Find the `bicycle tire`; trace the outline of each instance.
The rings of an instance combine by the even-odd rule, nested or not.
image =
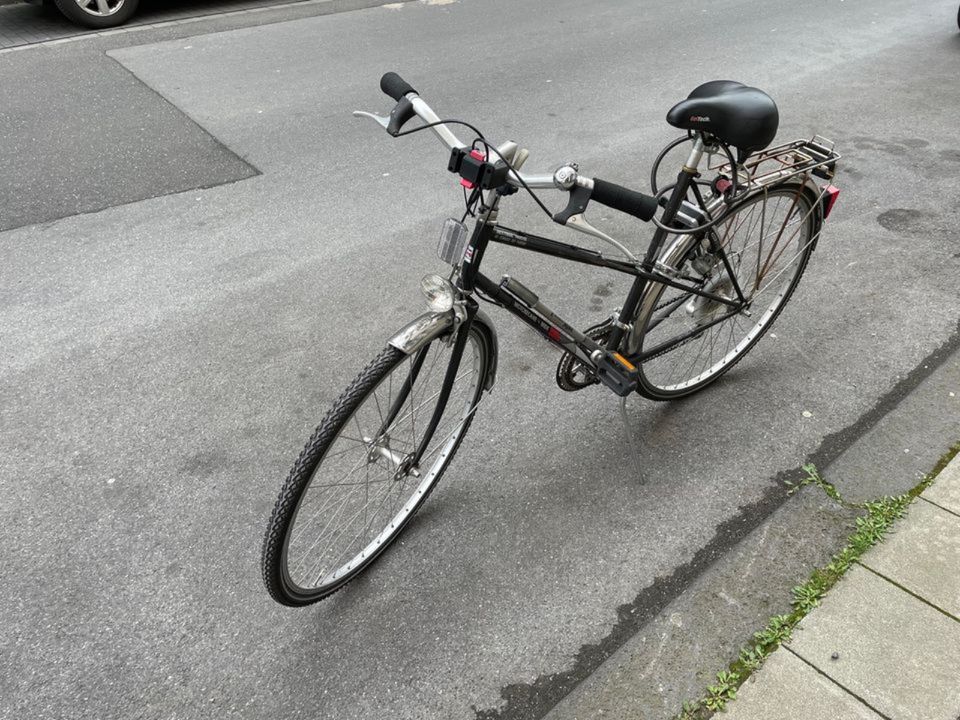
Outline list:
[[[452,344],[450,335],[435,339],[420,351],[426,353],[418,375],[413,372],[415,359],[388,345],[358,376],[340,396],[305,445],[283,485],[267,525],[262,548],[261,565],[264,583],[272,598],[285,606],[308,605],[330,596],[363,572],[394,542],[436,486],[456,452],[471,423],[491,365],[492,346],[486,334],[474,325],[470,330],[453,387],[439,424],[429,441],[436,445],[423,456],[434,461],[418,481],[409,472],[400,479],[370,479],[371,467],[387,471],[385,477],[399,472],[395,448],[407,451],[416,446],[416,410],[426,407],[422,418],[429,418],[436,406],[435,396],[426,396],[435,385],[428,384],[439,360],[431,360],[430,353],[438,355]],[[291,570],[291,542],[299,531],[298,520],[305,508],[305,497],[312,488],[323,488],[345,496],[330,518],[321,532],[325,532],[360,486],[364,486],[362,537],[355,553],[353,540],[331,560],[319,559],[320,570],[299,574]],[[400,368],[404,380],[414,374],[416,379],[408,396],[410,411],[404,415],[407,405],[401,407],[394,421],[375,438],[366,434],[363,428],[376,426],[378,414],[383,427],[384,403],[393,404],[394,373]],[[356,467],[340,482],[314,485],[319,473],[336,458],[360,458]],[[403,502],[394,500],[382,526],[377,522],[375,539],[367,544],[368,532],[394,487],[402,488],[396,494]],[[370,487],[375,484],[379,502],[372,520],[367,521]],[[357,427],[361,447],[355,448],[344,431],[354,423]],[[360,467],[364,467],[365,481],[346,482]],[[471,363],[470,386],[457,382],[466,377],[465,363]],[[306,521],[306,527],[325,510],[322,504]],[[301,579],[317,574],[316,582],[308,585]],[[349,440],[341,449],[331,452],[340,440]],[[416,480],[407,494],[406,479]],[[307,571],[319,567],[312,559]],[[381,391],[385,381],[390,383],[386,393]],[[441,382],[447,363],[438,374]],[[411,436],[406,436],[408,415]],[[334,528],[334,539],[343,531]],[[428,375],[424,375],[426,366],[432,362]],[[325,562],[335,565],[329,573]],[[444,426],[451,417],[454,425]],[[308,555],[319,539],[307,549]],[[366,416],[359,415],[366,407]],[[315,504],[316,492],[310,502]]]
[[[741,200],[731,209],[727,218],[711,231],[728,252],[739,284],[751,301],[751,313],[757,313],[756,298],[766,292],[776,279],[792,265],[793,270],[786,280],[775,287],[778,292],[740,338],[741,313],[710,327],[675,348],[641,363],[639,369],[638,393],[650,399],[665,401],[688,396],[706,388],[742,360],[768,330],[791,298],[806,268],[819,236],[822,220],[814,194],[802,183],[787,182]],[[629,350],[637,353],[657,348],[667,338],[696,330],[698,322],[706,326],[715,318],[722,317],[723,306],[658,283],[648,290],[641,302],[635,327],[639,328],[638,343]],[[797,251],[788,264],[763,287],[756,287],[773,269],[763,262],[765,230],[781,219],[775,213],[787,202],[783,223],[770,249],[769,258],[777,249],[788,224],[797,226]],[[693,265],[702,250],[705,234],[696,237],[685,236],[678,241],[688,243],[678,267],[681,275],[692,276],[700,275]],[[746,265],[747,273],[741,276],[746,249],[757,247],[757,272],[751,277],[752,257]],[[702,353],[707,348],[706,363],[690,362],[684,347]],[[719,360],[714,361],[715,347],[719,334],[729,333]],[[794,240],[791,234],[773,262],[777,262]],[[680,301],[669,313],[674,318],[669,323],[664,316],[665,308]],[[751,245],[752,232],[759,227],[759,240]],[[711,280],[705,274],[698,285],[705,288]],[[721,280],[732,287],[722,288],[733,297],[732,282]],[[776,217],[767,218],[767,205],[776,202],[769,214]],[[713,276],[730,278],[724,270]],[[718,260],[714,261],[713,272],[722,266]],[[754,283],[754,295],[749,292],[750,283]],[[759,216],[755,210],[764,203]],[[666,332],[659,331],[666,322]]]

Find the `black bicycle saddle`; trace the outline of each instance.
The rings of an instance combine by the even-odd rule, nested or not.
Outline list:
[[[761,90],[728,80],[716,80],[702,84],[693,90],[687,98],[674,106],[667,114],[667,122],[677,128],[708,132],[723,142],[738,149],[740,163],[751,153],[761,150],[769,145],[777,133],[779,118],[777,106],[769,96]]]

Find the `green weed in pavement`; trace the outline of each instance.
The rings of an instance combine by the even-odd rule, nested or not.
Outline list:
[[[855,528],[844,547],[834,554],[827,565],[813,570],[805,582],[794,587],[791,592],[793,611],[788,614],[773,616],[764,628],[754,633],[750,644],[740,649],[738,658],[723,671],[717,673],[715,682],[707,687],[704,695],[696,700],[685,702],[675,720],[703,720],[724,709],[729,701],[735,699],[738,688],[751,674],[761,667],[766,658],[783,643],[788,641],[794,628],[812,610],[819,605],[825,595],[859,558],[868,549],[882,540],[897,520],[903,517],[909,504],[932,483],[936,476],[960,450],[959,441],[940,460],[930,474],[908,492],[901,495],[858,504],[845,500],[835,486],[823,478],[812,463],[802,467],[806,474],[802,480],[790,486],[788,493],[792,494],[811,484],[819,488],[832,499],[845,507],[861,510],[863,514],[857,517]]]

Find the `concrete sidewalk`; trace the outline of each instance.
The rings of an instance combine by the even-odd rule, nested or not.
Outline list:
[[[913,504],[885,542],[870,550],[827,595],[821,607],[816,609],[798,625],[789,644],[774,652],[761,669],[744,684],[724,715],[731,720],[769,720],[793,718],[960,720],[960,490],[960,456],[956,457]]]

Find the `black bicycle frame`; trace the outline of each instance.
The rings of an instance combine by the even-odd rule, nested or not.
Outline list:
[[[477,290],[532,327],[548,341],[571,353],[588,366],[597,367],[609,353],[617,356],[621,370],[625,367],[634,371],[634,365],[669,349],[740,312],[746,304],[737,286],[738,302],[679,281],[656,270],[654,262],[661,246],[669,233],[659,226],[652,239],[644,260],[640,265],[608,258],[593,250],[500,226],[490,220],[502,196],[501,191],[493,191],[491,205],[480,208],[479,217],[464,255],[458,286],[466,297],[466,317],[460,325],[436,407],[421,442],[408,460],[412,467],[417,466],[440,419],[457,373],[470,329],[478,307],[471,294]],[[634,280],[618,319],[609,336],[606,349],[564,320],[543,304],[534,293],[517,281],[506,276],[499,284],[478,271],[490,241],[584,264],[602,267],[633,276]],[[623,336],[622,327],[632,320],[638,304],[650,283],[662,284],[731,307],[730,312],[652,349],[625,358],[617,352]],[[661,221],[665,225],[671,224],[696,174],[685,167],[679,175]],[[390,411],[381,433],[392,422],[406,398],[423,362],[426,346],[414,360],[411,375]],[[729,264],[722,248],[717,248],[729,272]],[[628,388],[625,384],[617,384],[617,391],[624,395]]]
[[[739,287],[735,288],[739,300],[734,300],[701,289],[658,271],[654,265],[659,250],[669,233],[658,227],[640,266],[629,262],[608,258],[596,251],[486,222],[495,210],[501,196],[496,195],[492,207],[483,207],[465,254],[460,279],[460,287],[466,294],[478,290],[532,327],[550,342],[573,354],[590,365],[596,366],[594,354],[599,348],[598,344],[578,331],[540,302],[538,297],[517,281],[507,277],[499,284],[478,271],[489,242],[499,243],[579,263],[610,269],[635,278],[607,341],[607,349],[613,353],[620,347],[625,327],[633,320],[637,307],[651,283],[661,284],[728,306],[730,311],[710,322],[649,349],[626,357],[630,363],[636,364],[668,350],[741,312],[746,304]],[[671,224],[695,176],[685,169],[680,173],[661,220],[664,225]],[[725,266],[730,266],[722,249],[717,247]]]

